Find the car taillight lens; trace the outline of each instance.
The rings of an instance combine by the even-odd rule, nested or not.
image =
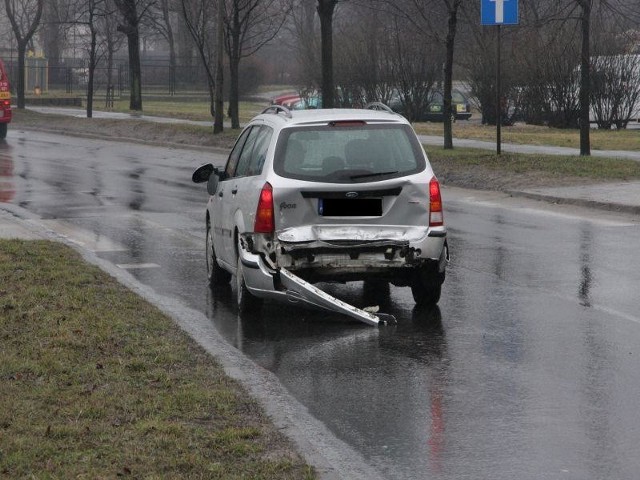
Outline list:
[[[431,227],[440,226],[444,225],[442,202],[439,181],[434,177],[430,180],[429,189],[430,204],[429,225]]]
[[[270,183],[265,183],[261,191],[255,217],[254,232],[259,233],[271,233],[275,230],[273,200],[273,189]]]

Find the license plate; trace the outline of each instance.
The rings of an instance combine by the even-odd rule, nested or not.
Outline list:
[[[5,92],[0,91],[0,99],[6,99],[10,98],[10,92],[3,91]]]
[[[326,198],[324,199],[319,199],[318,206],[318,212],[320,216],[336,216],[341,217],[364,216],[382,216],[382,199],[378,198],[368,199],[332,199]]]

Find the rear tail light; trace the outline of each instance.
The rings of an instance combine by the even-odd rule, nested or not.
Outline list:
[[[259,233],[271,233],[275,231],[273,200],[273,189],[270,183],[265,183],[261,191],[255,217],[254,232]]]
[[[429,183],[429,191],[430,203],[429,207],[430,211],[429,216],[429,226],[432,227],[440,226],[444,225],[442,202],[439,182],[434,176]]]

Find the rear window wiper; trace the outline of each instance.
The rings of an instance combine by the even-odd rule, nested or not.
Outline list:
[[[370,173],[354,175],[350,176],[349,178],[353,180],[370,177],[376,177],[381,176],[390,175],[398,173],[398,171],[388,171],[386,172],[382,172]]]

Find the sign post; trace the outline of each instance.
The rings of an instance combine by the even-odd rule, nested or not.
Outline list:
[[[497,26],[496,83],[496,151],[499,156],[501,153],[501,125],[502,121],[501,88],[501,25],[514,25],[519,23],[519,0],[481,0],[481,25]]]

